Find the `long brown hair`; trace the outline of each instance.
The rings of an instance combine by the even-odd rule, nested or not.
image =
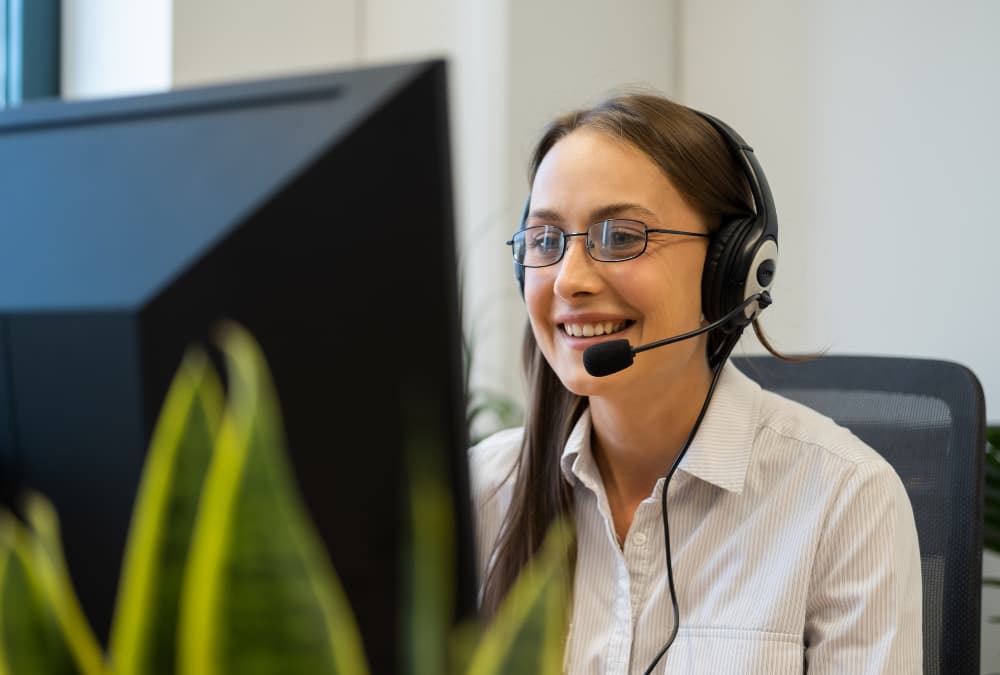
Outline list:
[[[696,112],[662,97],[643,93],[628,93],[611,97],[593,107],[565,114],[548,124],[536,146],[529,166],[529,186],[545,156],[559,140],[578,128],[594,129],[632,144],[657,164],[688,203],[704,218],[710,233],[715,233],[725,221],[753,214],[753,201],[745,173],[718,132]],[[561,474],[560,460],[566,440],[588,404],[586,399],[567,390],[542,356],[529,325],[525,329],[522,352],[528,393],[521,451],[513,471],[513,493],[510,507],[496,545],[496,550],[483,587],[481,610],[486,618],[492,617],[521,571],[539,549],[551,524],[560,517],[572,518],[573,502],[572,486]],[[725,336],[709,334],[707,354],[715,354]],[[567,569],[571,574],[575,559],[575,542],[567,553]],[[758,331],[763,343],[770,351],[770,346]]]

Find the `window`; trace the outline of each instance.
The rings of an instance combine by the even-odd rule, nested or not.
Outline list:
[[[27,99],[57,97],[60,91],[60,33],[61,9],[59,0],[0,0],[0,107],[16,105]]]
[[[7,56],[8,34],[8,0],[0,0],[0,109],[6,108],[7,102],[8,60]]]

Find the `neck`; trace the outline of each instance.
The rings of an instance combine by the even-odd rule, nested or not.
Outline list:
[[[651,391],[631,389],[620,397],[590,397],[590,409],[593,427],[592,448],[610,501],[633,507],[650,495],[657,481],[666,475],[684,447],[700,413],[711,383],[712,373],[702,358],[678,377],[672,378],[669,387],[658,386]]]

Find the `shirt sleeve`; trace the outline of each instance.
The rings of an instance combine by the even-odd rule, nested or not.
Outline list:
[[[897,675],[922,673],[922,592],[919,547],[911,504],[899,477],[887,462],[862,463],[845,478],[838,496],[827,516],[812,575],[805,627],[805,668],[809,675],[852,673],[859,675],[893,674]]]
[[[483,584],[492,561],[495,545],[506,516],[514,477],[513,472],[520,447],[522,433],[520,428],[499,431],[472,447],[468,454],[471,485],[474,529],[476,534],[477,566],[481,594]]]

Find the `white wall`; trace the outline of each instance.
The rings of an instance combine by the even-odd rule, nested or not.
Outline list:
[[[826,348],[836,352],[912,355],[957,361],[970,367],[983,382],[989,419],[1000,422],[1000,357],[996,348],[1000,327],[997,267],[1000,233],[992,206],[1000,175],[996,159],[1000,150],[1000,87],[996,86],[1000,65],[1000,4],[992,0],[970,0],[949,4],[893,1],[800,3],[795,0],[768,0],[750,5],[732,0],[705,0],[683,3],[679,96],[687,103],[713,110],[736,126],[757,149],[775,194],[781,225],[781,256],[774,297],[766,324],[779,346],[795,352]]]
[[[171,0],[62,0],[63,17],[61,66],[63,81],[62,96],[72,98],[113,96],[167,90],[171,85]]]
[[[179,0],[172,0],[172,86],[180,87],[316,71],[352,65],[358,61],[359,33],[362,29],[360,8],[364,4],[351,0]]]

